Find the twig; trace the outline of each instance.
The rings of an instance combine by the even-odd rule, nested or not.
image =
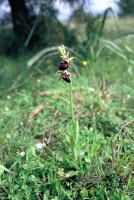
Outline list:
[[[123,128],[127,127],[128,126],[133,123],[134,123],[134,119],[128,122],[124,125],[121,127],[120,132],[122,132]]]

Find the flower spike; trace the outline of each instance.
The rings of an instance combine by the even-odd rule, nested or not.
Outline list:
[[[67,71],[70,66],[71,62],[74,57],[69,57],[69,52],[66,52],[65,47],[64,45],[63,45],[59,47],[59,50],[61,54],[61,56],[60,56],[62,60],[61,61],[59,68],[60,71],[63,71],[59,73],[61,73],[61,78],[68,83],[72,82],[71,81],[71,76],[69,72],[67,72]]]

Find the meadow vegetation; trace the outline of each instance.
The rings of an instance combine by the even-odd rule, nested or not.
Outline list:
[[[119,22],[120,35],[114,25],[112,19],[107,20],[103,30],[104,34],[98,42],[97,36],[93,37],[87,38],[85,46],[79,45],[68,49],[74,58],[70,69],[72,74],[73,92],[74,113],[79,122],[79,132],[77,144],[77,160],[72,156],[69,138],[73,128],[71,124],[69,96],[69,84],[59,80],[58,68],[60,64],[60,59],[57,47],[54,52],[50,52],[41,57],[39,55],[36,62],[30,65],[29,61],[33,60],[34,56],[34,52],[19,56],[0,56],[0,71],[1,75],[0,84],[0,146],[0,199],[23,200],[82,200],[86,199],[97,200],[132,200],[134,196],[134,87],[134,34],[125,34],[132,31],[133,19],[129,18],[130,26],[121,19]],[[80,40],[84,40],[86,36],[82,35]]]

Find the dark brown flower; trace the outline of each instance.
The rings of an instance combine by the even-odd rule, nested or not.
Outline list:
[[[68,64],[70,63],[64,60],[62,60],[59,67],[59,70],[63,70],[61,71],[67,70],[70,64]]]
[[[63,72],[61,75],[62,79],[68,83],[72,82],[71,81],[71,77],[70,73],[66,72]]]

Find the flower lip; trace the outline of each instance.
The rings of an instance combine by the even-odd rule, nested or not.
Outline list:
[[[72,82],[71,81],[71,77],[70,73],[66,72],[63,72],[61,75],[62,79],[68,83]]]
[[[70,64],[70,63],[65,60],[62,60],[59,67],[59,70],[63,70],[61,71],[67,70]]]

